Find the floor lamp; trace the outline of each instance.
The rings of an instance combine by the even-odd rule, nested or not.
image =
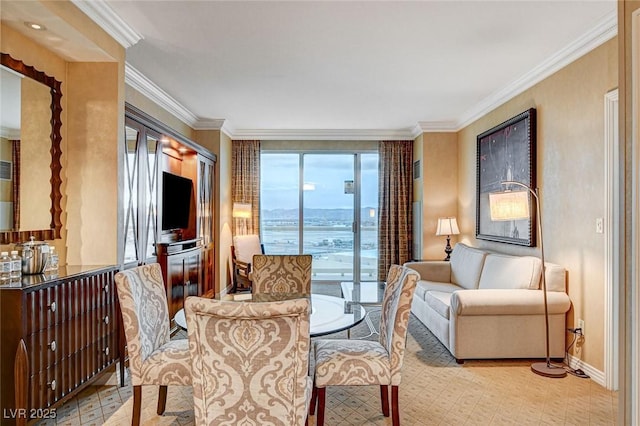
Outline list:
[[[551,364],[549,349],[549,324],[545,270],[545,263],[542,226],[542,219],[540,209],[540,202],[537,188],[533,189],[525,184],[515,181],[503,181],[501,185],[514,185],[522,187],[527,191],[515,191],[505,190],[504,192],[490,193],[489,196],[491,221],[505,221],[525,219],[530,218],[529,201],[529,193],[535,198],[537,218],[537,225],[540,244],[540,252],[542,267],[542,287],[544,304],[545,326],[546,362],[532,363],[531,370],[535,373],[546,377],[559,378],[565,377],[567,373],[564,367]]]

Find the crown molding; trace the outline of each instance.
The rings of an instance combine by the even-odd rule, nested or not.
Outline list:
[[[226,121],[225,119],[204,119],[200,118],[191,126],[195,130],[222,130]]]
[[[77,7],[111,36],[126,49],[134,45],[144,37],[130,26],[112,10],[104,0],[70,0]]]
[[[455,121],[419,121],[415,129],[421,133],[430,132],[455,132],[459,130],[458,123]]]
[[[138,91],[194,129],[199,118],[190,111],[136,69],[127,62],[125,62],[125,83]]]
[[[463,114],[458,121],[457,130],[462,129],[506,102],[521,93],[558,71],[569,64],[617,35],[617,11],[613,11],[602,18],[596,26],[576,40],[550,57],[510,84],[492,94]]]
[[[236,140],[251,140],[255,139],[262,140],[364,140],[413,140],[414,138],[412,129],[400,129],[396,130],[378,129],[299,129],[292,130],[272,129],[240,129],[235,131],[229,136]]]

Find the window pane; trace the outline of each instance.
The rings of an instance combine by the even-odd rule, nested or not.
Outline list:
[[[261,239],[267,254],[299,254],[299,154],[261,153]]]
[[[361,270],[360,279],[363,281],[377,281],[378,245],[378,153],[362,154],[361,159],[361,244],[360,248]]]
[[[314,280],[349,281],[353,280],[354,236],[352,225],[354,221],[354,154],[304,154],[304,183],[306,187],[304,194],[304,252],[314,256],[312,273]]]

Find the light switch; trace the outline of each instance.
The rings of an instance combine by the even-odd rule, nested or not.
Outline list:
[[[596,233],[598,233],[602,234],[603,232],[603,218],[596,218]]]

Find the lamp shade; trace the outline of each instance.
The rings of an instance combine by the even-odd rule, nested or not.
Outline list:
[[[445,235],[447,236],[452,235],[457,235],[460,233],[458,228],[457,221],[455,217],[448,217],[446,218],[439,218],[436,232],[436,236],[440,236]]]
[[[491,221],[504,221],[526,219],[530,218],[529,201],[529,191],[504,191],[504,192],[489,193],[490,213]]]
[[[251,212],[251,204],[247,203],[234,203],[233,205],[232,216],[235,218],[251,218],[252,213]]]

